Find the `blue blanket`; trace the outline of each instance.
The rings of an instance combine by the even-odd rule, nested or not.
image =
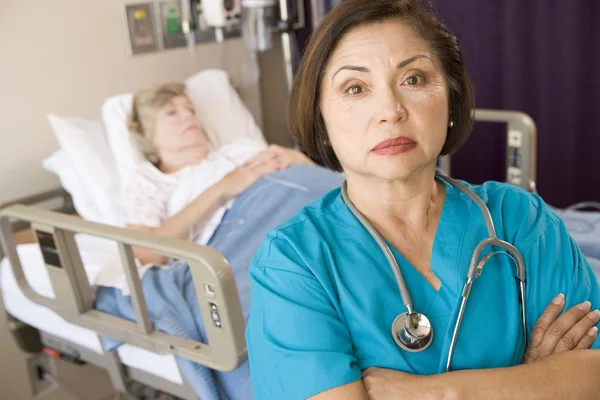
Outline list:
[[[557,214],[564,222],[570,234],[587,257],[590,258],[600,259],[600,212],[586,212],[572,211],[554,210]]]
[[[216,249],[228,260],[234,273],[244,315],[247,320],[249,310],[250,284],[248,269],[251,259],[262,243],[266,234],[293,216],[303,207],[341,185],[343,177],[320,167],[303,165],[298,165],[260,180],[238,198],[231,209],[227,212],[208,245]],[[176,336],[207,342],[190,270],[186,263],[180,263],[167,270],[155,268],[148,271],[142,280],[142,285],[150,315],[157,329]],[[231,373],[215,371],[178,357],[178,363],[184,375],[202,400],[219,399],[253,399],[247,361]],[[96,309],[134,321],[135,314],[130,297],[123,296],[119,289],[99,286],[96,297]],[[106,348],[115,348],[119,343],[105,338]]]
[[[554,210],[561,218],[564,222],[569,232],[587,258],[597,277],[600,278],[600,212],[586,212],[572,211]]]
[[[245,318],[249,317],[250,279],[247,271],[252,257],[261,244],[266,233],[291,217],[301,208],[341,184],[343,178],[322,168],[307,166],[294,166],[288,170],[271,175],[269,179],[260,180],[237,199],[233,206],[227,213],[208,245],[215,248],[229,261],[235,277]],[[179,263],[168,270],[151,268],[144,277],[142,283],[150,314],[157,329],[173,335],[206,342],[205,333],[190,271],[186,263]],[[233,372],[226,373],[215,371],[178,357],[178,363],[184,375],[202,400],[219,399],[253,399],[248,363],[244,363]],[[600,276],[600,213],[565,212],[557,211],[565,222],[570,232],[588,258],[597,275]],[[99,287],[97,293],[97,309],[135,321],[135,314],[130,297],[123,296],[119,289]],[[109,349],[118,345],[116,341],[104,340]],[[278,179],[292,184],[284,184]]]

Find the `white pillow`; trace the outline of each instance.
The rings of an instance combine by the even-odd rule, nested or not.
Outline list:
[[[48,115],[48,119],[62,150],[68,157],[71,167],[77,175],[78,180],[68,177],[61,171],[61,181],[65,179],[71,189],[66,188],[72,195],[77,212],[86,219],[113,225],[120,225],[118,209],[120,189],[119,182],[119,177],[114,166],[114,160],[108,145],[103,125],[100,120],[90,120],[79,118],[63,118],[53,115]]]
[[[213,69],[203,71],[186,79],[185,84],[190,98],[194,103],[200,120],[206,125],[207,133],[214,146],[220,147],[242,138],[247,138],[267,143],[262,132],[255,122],[253,116],[243,103],[235,89],[230,82],[227,72],[223,70]]]
[[[85,220],[97,221],[101,218],[92,198],[89,195],[86,188],[76,170],[71,162],[69,157],[63,149],[59,149],[49,157],[43,160],[42,164],[45,169],[53,173],[59,177],[62,187],[71,195],[75,209]]]
[[[266,141],[260,129],[234,89],[231,85],[226,71],[215,69],[203,71],[189,78],[185,82],[189,96],[196,108],[198,116],[211,143],[217,148],[241,138],[250,138],[263,142],[266,146]],[[133,94],[122,94],[107,99],[102,108],[102,118],[107,131],[108,142],[116,163],[116,167],[122,182],[127,182],[128,177],[138,164],[146,159],[138,148],[127,127],[127,118],[131,111]]]
[[[115,162],[115,166],[120,178],[123,183],[128,181],[127,176],[137,165],[145,160],[143,153],[137,146],[134,138],[129,132],[127,125],[127,120],[132,108],[133,94],[122,94],[108,98],[104,103],[102,107],[102,118],[106,131],[106,136],[111,153]]]

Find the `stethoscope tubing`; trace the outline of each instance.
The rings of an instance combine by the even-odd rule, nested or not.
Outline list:
[[[527,343],[527,333],[525,295],[526,270],[523,258],[520,252],[511,244],[498,238],[490,211],[480,197],[462,183],[444,175],[436,175],[460,190],[476,203],[482,213],[485,221],[489,237],[481,241],[474,250],[461,297],[461,304],[450,344],[446,366],[446,371],[449,371],[462,321],[465,311],[472,284],[480,275],[485,264],[490,257],[497,254],[506,254],[514,260],[517,268],[517,277],[519,281],[519,300],[521,304],[523,332],[525,347]],[[386,242],[367,219],[355,206],[349,198],[347,191],[347,181],[344,181],[341,188],[342,197],[350,210],[376,242],[385,256],[392,270],[403,302],[409,314],[412,314],[412,300],[402,273],[396,260]],[[481,258],[482,251],[489,246],[495,246],[503,249],[507,252],[493,252]]]

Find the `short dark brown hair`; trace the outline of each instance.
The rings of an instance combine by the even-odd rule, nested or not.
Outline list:
[[[309,156],[332,170],[341,171],[342,167],[329,143],[326,129],[320,108],[320,93],[321,83],[329,58],[341,40],[350,30],[359,26],[384,22],[394,19],[407,23],[421,38],[427,42],[440,61],[447,84],[449,95],[449,114],[454,124],[450,129],[441,153],[443,155],[455,153],[467,139],[472,129],[472,111],[474,104],[474,97],[471,82],[463,61],[462,53],[457,39],[441,21],[431,4],[416,0],[345,0],[328,14],[312,34],[296,74],[287,108],[287,121],[290,132]]]

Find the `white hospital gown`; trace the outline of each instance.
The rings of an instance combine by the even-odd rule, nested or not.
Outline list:
[[[183,209],[207,189],[222,180],[229,172],[266,148],[265,143],[245,138],[237,140],[210,153],[202,163],[188,166],[174,174],[165,174],[149,162],[140,163],[132,174],[123,189],[122,201],[122,219],[126,225],[141,225],[153,228],[159,227],[165,220],[173,216]],[[232,206],[232,201],[218,209],[203,223],[198,225],[190,234],[190,240],[200,244],[207,244],[227,209]]]

